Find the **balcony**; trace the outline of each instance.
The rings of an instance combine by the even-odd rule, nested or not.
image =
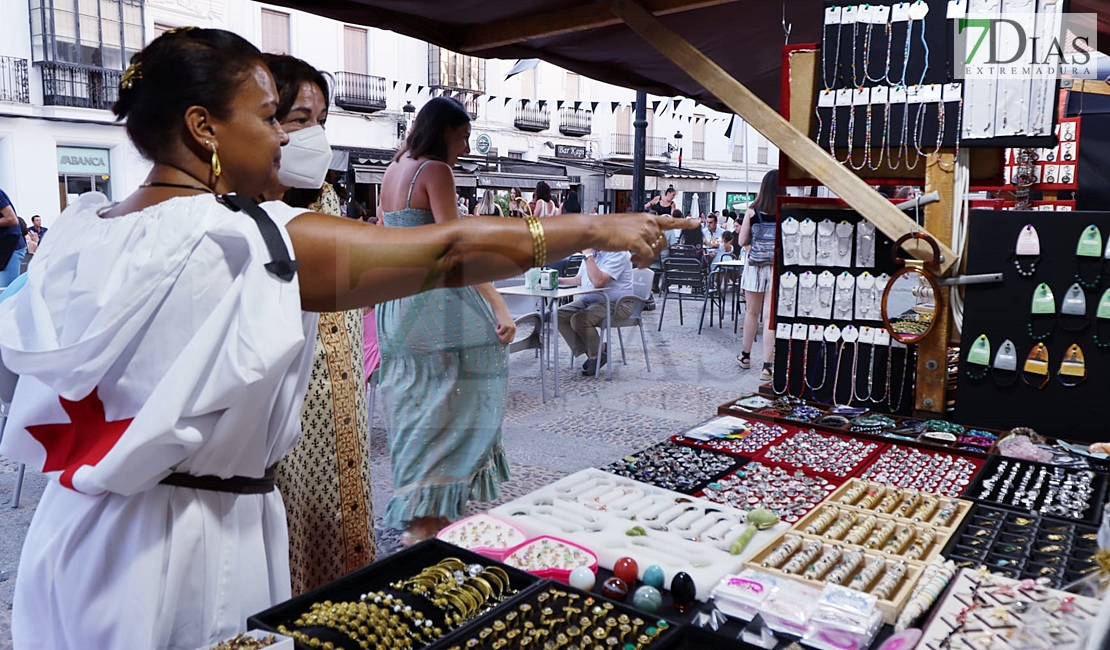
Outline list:
[[[566,107],[560,110],[560,125],[559,130],[561,134],[568,136],[580,137],[590,135],[592,131],[592,112],[588,110]]]
[[[705,160],[705,141],[692,141],[691,159],[700,160]]]
[[[37,63],[41,70],[43,87],[43,105],[77,107],[109,110],[118,98],[118,88],[122,71],[96,67],[52,62]]]
[[[538,105],[533,107],[525,106],[522,103],[516,107],[516,115],[514,121],[514,126],[521,131],[537,132],[545,130],[550,127],[550,111],[545,104],[541,109]]]
[[[30,103],[29,93],[27,59],[4,56],[0,56],[0,102]]]
[[[335,72],[335,104],[340,107],[352,111],[364,113],[373,113],[386,109],[386,80],[382,77],[350,72]]]
[[[612,135],[612,142],[611,155],[633,155],[634,136],[630,134],[618,134]],[[667,143],[666,138],[658,137],[647,137],[645,155],[649,157],[663,157],[667,150]]]

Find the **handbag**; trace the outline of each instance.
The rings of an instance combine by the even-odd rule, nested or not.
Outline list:
[[[753,208],[755,219],[751,224],[751,243],[747,258],[749,264],[760,266],[773,265],[775,254],[775,244],[777,225],[774,221],[767,221],[762,213]]]

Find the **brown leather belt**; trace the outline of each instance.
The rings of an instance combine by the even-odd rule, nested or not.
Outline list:
[[[213,476],[199,476],[182,473],[173,473],[161,480],[160,484],[204,490],[241,494],[262,494],[274,491],[275,483],[276,467],[269,467],[262,478],[234,476],[226,479]]]

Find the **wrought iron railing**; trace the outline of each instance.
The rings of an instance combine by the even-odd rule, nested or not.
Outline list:
[[[386,100],[386,78],[358,73],[340,71],[335,73],[335,104],[343,108],[358,112],[375,112],[383,110],[387,107]]]
[[[560,112],[560,131],[563,135],[572,136],[581,136],[590,135],[592,131],[592,112],[585,109],[575,109],[571,107],[564,107]]]
[[[542,108],[537,104],[525,106],[523,102],[517,106],[514,125],[517,129],[536,132],[545,130],[550,127],[550,113],[549,108],[545,104]]]
[[[118,88],[122,72],[98,67],[52,62],[42,62],[37,64],[41,70],[43,86],[43,104],[48,105],[90,108],[109,110],[118,98]]]
[[[26,59],[7,56],[0,56],[0,101],[22,103],[29,103],[28,63]]]
[[[619,133],[612,136],[612,144],[611,153],[614,155],[633,155],[634,136],[630,134],[621,134]],[[652,136],[646,138],[646,148],[645,155],[652,157],[661,157],[668,151],[668,144],[666,138]]]

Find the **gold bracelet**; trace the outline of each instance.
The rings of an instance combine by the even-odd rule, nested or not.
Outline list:
[[[533,245],[533,268],[541,268],[546,265],[547,257],[546,240],[543,226],[539,219],[534,216],[527,216],[525,220],[532,237]]]

